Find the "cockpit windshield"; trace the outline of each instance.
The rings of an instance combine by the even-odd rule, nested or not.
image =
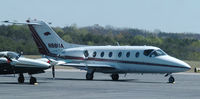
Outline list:
[[[159,49],[154,51],[153,51],[150,56],[151,57],[155,57],[165,55],[167,54],[163,51]]]
[[[145,52],[143,53],[145,56],[149,56],[149,53],[150,55],[153,50],[154,49],[152,49],[148,49],[143,51]]]
[[[19,57],[19,54],[14,52],[8,52],[7,55],[9,58],[15,58]]]

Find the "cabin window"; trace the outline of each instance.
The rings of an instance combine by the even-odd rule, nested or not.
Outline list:
[[[104,56],[104,52],[101,52],[101,55],[99,56],[103,57]]]
[[[136,58],[138,58],[140,53],[138,51],[135,55]]]
[[[126,55],[126,57],[130,57],[130,52],[127,52]]]
[[[97,52],[95,52],[97,51],[93,52],[93,57],[96,57]]]
[[[142,53],[146,56],[150,56],[148,55],[151,54],[153,50],[154,49],[147,49],[149,50],[144,50],[144,53]]]
[[[118,55],[118,57],[121,57],[122,56],[122,52],[119,52]]]
[[[114,53],[110,52],[109,51],[109,55],[107,56],[112,57],[112,54]]]
[[[65,54],[65,51],[63,51],[62,54]]]
[[[84,51],[84,56],[87,57],[89,56],[89,54],[87,50]]]

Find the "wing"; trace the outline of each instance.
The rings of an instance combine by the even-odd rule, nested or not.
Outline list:
[[[78,63],[63,63],[65,64],[61,63],[57,65],[63,66],[66,66],[78,68],[82,68],[83,70],[83,68],[88,69],[88,68],[93,69],[116,69],[116,68],[110,65],[98,64],[92,64]]]

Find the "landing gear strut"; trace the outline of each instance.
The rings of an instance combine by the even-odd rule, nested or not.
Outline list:
[[[24,77],[23,73],[20,73],[18,79],[18,83],[24,83]]]
[[[169,83],[175,83],[175,79],[171,74],[168,80],[169,80]]]
[[[116,81],[119,80],[119,74],[113,74],[111,75],[112,79],[112,80]]]

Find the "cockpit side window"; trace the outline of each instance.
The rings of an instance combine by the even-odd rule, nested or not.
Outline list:
[[[163,51],[159,49],[160,50],[156,50],[151,53],[150,57],[155,57],[165,55],[167,54]]]
[[[142,53],[146,56],[149,56],[149,53],[150,55],[153,50],[154,49],[147,49],[149,50],[144,50],[144,53]]]

